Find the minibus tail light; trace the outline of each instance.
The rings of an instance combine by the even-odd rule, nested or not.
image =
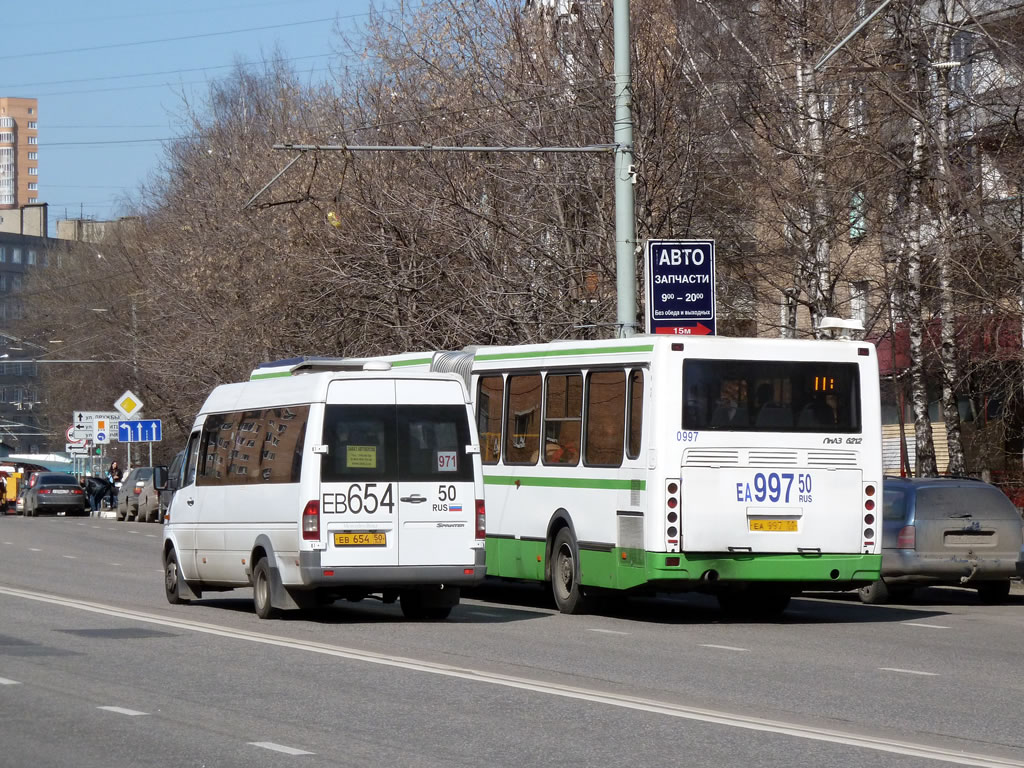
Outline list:
[[[485,539],[486,531],[486,524],[485,501],[481,499],[477,499],[475,507],[476,512],[475,521],[475,539],[480,540]]]
[[[320,541],[320,501],[315,499],[307,502],[302,515],[302,539]]]

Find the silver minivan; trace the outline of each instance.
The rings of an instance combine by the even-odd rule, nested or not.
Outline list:
[[[961,586],[976,588],[983,602],[999,603],[1008,597],[1012,578],[1024,576],[1024,535],[1021,516],[1014,504],[996,487],[978,480],[940,477],[936,478],[885,478],[883,500],[883,550],[881,580],[859,590],[862,602],[875,604],[907,598],[917,586]]]

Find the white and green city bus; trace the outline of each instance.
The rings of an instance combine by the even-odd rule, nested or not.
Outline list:
[[[791,595],[802,590],[848,590],[878,580],[882,548],[877,518],[882,480],[878,371],[874,347],[864,342],[699,337],[642,336],[623,339],[490,347],[386,358],[396,367],[411,365],[461,373],[471,386],[483,463],[486,505],[486,563],[488,576],[549,582],[558,608],[567,614],[583,611],[588,592],[611,590],[646,593],[697,590],[715,594],[724,610],[769,616],[785,609]]]

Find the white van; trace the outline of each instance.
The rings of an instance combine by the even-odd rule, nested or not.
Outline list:
[[[219,386],[210,394],[194,424],[164,527],[163,553],[166,597],[173,604],[200,598],[204,592],[253,587],[256,614],[267,619],[279,610],[380,595],[386,603],[398,599],[406,617],[441,619],[459,602],[460,587],[479,584],[485,576],[485,516],[479,446],[464,380],[456,374],[396,371],[387,363],[302,359],[255,370],[250,381]]]

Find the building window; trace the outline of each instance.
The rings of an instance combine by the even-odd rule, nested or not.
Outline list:
[[[38,152],[29,152],[28,155],[28,159],[31,160],[37,160],[38,158]]]
[[[0,143],[14,143],[14,134],[11,132],[0,132]]]
[[[28,129],[33,130],[37,129],[39,127],[38,126],[36,121],[29,121],[27,125]]]
[[[34,113],[34,108],[30,107],[29,107],[27,111],[29,115],[35,114]]]
[[[20,290],[22,286],[22,279],[20,275],[11,275],[11,286],[14,291]]]
[[[0,128],[14,128],[14,123],[13,118],[9,116],[0,117]]]
[[[6,262],[6,249],[4,246],[0,246],[0,263],[2,263]]]
[[[37,261],[37,254],[35,250],[28,250],[27,255],[27,265],[36,265]]]
[[[12,263],[18,264],[22,263],[22,252],[20,248],[14,247],[16,248],[12,248]]]
[[[28,138],[27,136],[27,144],[32,145],[37,145],[38,143],[38,137],[33,136],[29,136]]]
[[[29,182],[28,185],[28,189],[29,191],[33,191],[38,190],[38,183],[36,182]]]
[[[866,222],[865,218],[866,206],[866,201],[864,193],[856,190],[851,196],[850,211],[850,239],[858,239],[862,237],[866,234]]]
[[[38,174],[38,168],[36,167],[29,167],[28,170],[28,175],[37,176]]]
[[[6,274],[0,273],[0,292],[6,291],[7,283],[6,278]]]
[[[867,302],[870,286],[869,281],[864,280],[860,281],[855,281],[850,283],[850,302],[851,318],[860,321],[862,325],[866,326],[867,322],[867,310],[868,306]]]

